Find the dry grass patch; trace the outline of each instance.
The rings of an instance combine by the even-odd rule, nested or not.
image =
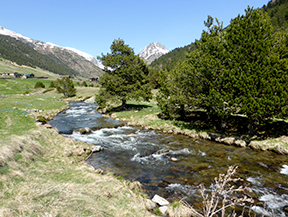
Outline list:
[[[122,182],[112,175],[100,175],[90,166],[83,161],[83,156],[73,156],[67,157],[65,150],[72,150],[76,147],[81,148],[87,144],[83,143],[79,143],[58,134],[55,129],[46,129],[41,125],[38,130],[30,131],[29,135],[13,137],[6,140],[5,144],[1,144],[1,159],[4,165],[8,167],[8,171],[4,174],[0,174],[0,199],[1,203],[0,208],[0,216],[109,216],[150,216],[151,214],[144,210],[144,198],[139,191],[130,189],[126,182]]]
[[[288,136],[281,136],[281,137],[273,139],[269,139],[262,141],[251,141],[249,145],[250,146],[255,149],[264,150],[264,151],[269,150],[271,150],[281,154],[288,154]]]

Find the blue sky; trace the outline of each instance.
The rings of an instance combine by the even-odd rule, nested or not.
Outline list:
[[[110,52],[110,46],[114,39],[122,38],[137,54],[141,51],[149,44],[153,42],[159,42],[170,50],[187,45],[200,38],[202,32],[205,28],[203,24],[208,15],[216,17],[227,26],[232,18],[234,18],[239,14],[243,14],[248,5],[255,8],[261,7],[270,0],[170,0],[59,0],[1,0],[0,11],[0,26],[36,40],[53,43],[60,46],[75,48],[96,57],[104,53]]]

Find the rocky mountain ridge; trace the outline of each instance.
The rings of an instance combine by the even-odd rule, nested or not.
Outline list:
[[[101,76],[103,73],[102,69],[104,68],[102,64],[96,60],[93,56],[73,48],[66,47],[62,47],[49,42],[44,42],[32,39],[15,32],[6,29],[0,26],[0,34],[14,38],[33,48],[36,51],[47,56],[52,58],[56,61],[60,62],[65,65],[77,72],[79,76],[88,78],[89,77],[94,77]]]
[[[163,55],[169,53],[169,50],[164,46],[158,42],[154,42],[145,47],[138,55],[149,65],[154,61]]]

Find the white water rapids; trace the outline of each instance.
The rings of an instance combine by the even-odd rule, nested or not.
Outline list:
[[[50,124],[66,136],[91,144],[100,145],[104,147],[104,151],[93,155],[87,162],[97,168],[112,172],[117,175],[120,175],[129,180],[137,180],[141,182],[145,191],[150,197],[156,193],[161,195],[171,201],[177,199],[181,199],[185,197],[188,202],[192,204],[198,203],[202,200],[199,195],[199,184],[203,183],[209,187],[213,183],[214,177],[217,177],[219,173],[225,173],[230,165],[238,165],[237,175],[245,180],[238,184],[249,187],[253,192],[250,196],[257,201],[256,205],[252,209],[260,215],[263,214],[270,216],[283,216],[288,215],[288,156],[279,155],[271,152],[265,152],[255,151],[248,148],[243,148],[228,146],[212,142],[201,140],[194,140],[186,136],[158,134],[154,131],[145,130],[123,125],[120,121],[104,118],[95,110],[96,104],[88,104],[81,102],[72,102],[68,110],[61,113],[52,120]],[[88,127],[92,130],[91,134],[82,134],[76,131],[78,128]],[[176,158],[177,162],[171,161],[171,158]]]

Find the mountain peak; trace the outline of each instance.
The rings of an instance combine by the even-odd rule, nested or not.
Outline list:
[[[140,57],[149,65],[155,60],[162,56],[163,55],[168,53],[170,51],[167,48],[158,42],[154,42],[152,43],[151,43],[142,50],[139,54]]]

